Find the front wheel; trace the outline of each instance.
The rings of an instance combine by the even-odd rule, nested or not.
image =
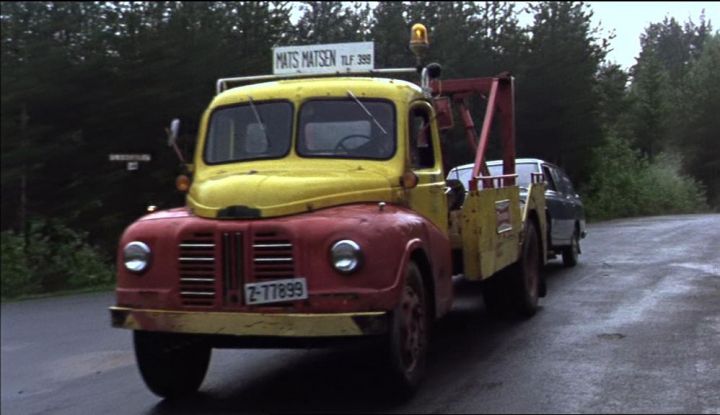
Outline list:
[[[563,261],[564,266],[569,267],[575,266],[578,262],[578,257],[580,249],[579,244],[579,233],[576,227],[573,233],[571,241],[571,245],[563,249],[562,255]]]
[[[390,330],[388,338],[390,378],[394,388],[403,395],[408,396],[416,391],[424,375],[428,345],[428,336],[429,322],[427,293],[425,291],[420,270],[415,263],[411,262],[407,266],[405,282],[400,302],[392,314]]]
[[[194,393],[198,390],[206,374],[211,354],[211,348],[197,339],[190,336],[180,334],[134,331],[134,345],[136,358],[141,375],[148,388],[158,396],[171,399]]]

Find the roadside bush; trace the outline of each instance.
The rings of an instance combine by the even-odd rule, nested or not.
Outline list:
[[[9,298],[27,294],[105,285],[113,280],[114,271],[110,260],[103,255],[95,248],[88,244],[86,233],[75,231],[56,221],[35,220],[31,222],[26,236],[12,231],[2,231],[1,265],[2,297]]]
[[[594,167],[588,185],[585,190],[585,198],[586,212],[589,219],[596,220],[646,215],[690,213],[708,210],[705,193],[701,184],[689,176],[682,173],[682,161],[678,155],[666,153],[658,155],[652,162],[633,149],[627,141],[616,137],[609,137],[603,145],[594,154]]]
[[[25,242],[23,237],[11,231],[6,231],[1,233],[0,273],[2,284],[2,298],[11,297],[25,293],[30,293],[39,291],[40,283],[35,273],[31,272],[27,257],[24,252],[25,246]]]

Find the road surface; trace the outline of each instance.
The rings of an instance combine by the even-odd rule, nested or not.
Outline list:
[[[720,413],[720,215],[688,215],[619,220],[590,225],[578,266],[567,270],[556,261],[547,268],[548,296],[542,300],[542,308],[533,319],[518,323],[491,320],[486,314],[476,285],[459,282],[454,310],[435,327],[426,380],[416,397],[401,403],[377,386],[380,373],[376,364],[359,350],[216,350],[200,395],[174,404],[160,400],[145,389],[134,362],[129,331],[110,328],[107,307],[113,303],[112,293],[102,293],[2,304],[2,414],[206,414],[282,412],[371,412],[416,413],[541,412],[546,413],[591,412],[634,413],[639,412]]]

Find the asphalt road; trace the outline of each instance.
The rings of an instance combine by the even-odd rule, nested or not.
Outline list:
[[[163,402],[146,389],[135,366],[130,331],[110,329],[107,309],[114,297],[106,293],[27,301],[2,305],[2,385],[2,414],[158,414],[290,412],[403,412],[424,413],[505,412],[720,413],[720,215],[688,215],[612,221],[590,226],[578,267],[569,270],[554,262],[547,270],[548,294],[534,319],[518,323],[489,319],[475,286],[459,282],[454,310],[436,326],[426,380],[416,397],[400,403],[378,386],[379,369],[361,350],[215,350],[209,372],[198,396],[176,403]]]

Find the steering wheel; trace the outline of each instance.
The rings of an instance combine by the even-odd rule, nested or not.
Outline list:
[[[345,146],[345,142],[351,139],[356,138],[362,138],[367,140],[363,145],[372,140],[372,137],[366,135],[360,134],[352,134],[344,137],[339,140],[335,147],[334,151],[336,151],[341,150],[346,152],[350,150],[346,147]],[[360,147],[359,145],[355,148]]]

